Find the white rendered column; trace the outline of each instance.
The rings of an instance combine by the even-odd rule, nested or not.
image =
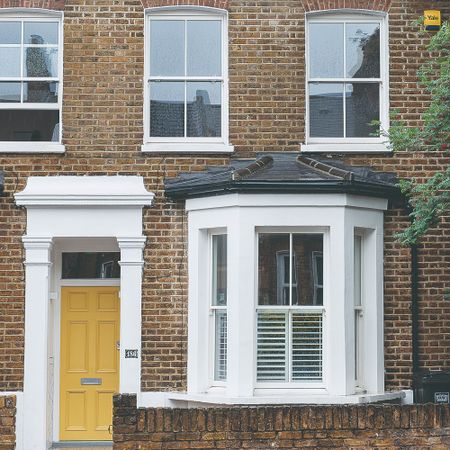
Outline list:
[[[364,247],[363,254],[363,289],[364,311],[364,335],[363,340],[364,352],[364,371],[363,378],[364,386],[369,393],[384,393],[384,342],[383,319],[384,313],[383,302],[383,215],[381,211],[378,219],[378,223],[375,230],[365,233],[363,243]]]
[[[344,208],[340,208],[336,213],[336,217],[330,229],[328,245],[328,251],[324,260],[326,267],[324,267],[325,280],[327,281],[325,305],[326,311],[325,321],[327,332],[327,352],[324,356],[327,362],[326,379],[329,395],[347,395],[351,393],[354,385],[353,376],[349,376],[354,368],[352,340],[353,290],[351,289],[353,264],[350,268],[353,256],[353,235],[346,222],[346,212]]]
[[[48,427],[47,418],[48,364],[49,303],[51,260],[52,238],[46,238],[23,236],[23,241],[26,253],[25,260],[25,341],[24,376],[24,450],[41,450],[47,448]]]
[[[120,282],[120,393],[132,393],[139,394],[141,390],[141,321],[142,277],[144,261],[143,254],[146,238],[142,236],[135,237],[118,237],[117,239],[121,254],[120,265],[121,269]]]
[[[251,215],[251,211],[236,210],[234,214],[234,219],[230,221],[228,232],[228,348],[227,396],[232,397],[253,397],[254,381],[254,362],[253,355],[254,351],[255,295],[255,230],[252,220],[246,215]]]

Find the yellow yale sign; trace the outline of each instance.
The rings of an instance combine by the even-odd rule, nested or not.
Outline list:
[[[425,29],[428,30],[439,30],[441,26],[441,12],[436,10],[427,10],[425,11],[424,12],[424,21]]]

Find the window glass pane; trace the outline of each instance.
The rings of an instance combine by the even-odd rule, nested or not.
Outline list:
[[[225,381],[227,376],[227,312],[224,310],[215,310],[215,350],[214,379],[217,381]]]
[[[21,102],[21,83],[13,82],[0,82],[0,103],[7,102]]]
[[[58,44],[58,23],[54,22],[24,22],[24,42],[27,44]]]
[[[222,56],[221,33],[221,21],[187,21],[187,75],[192,76],[221,76],[221,62]]]
[[[20,77],[20,48],[0,48],[0,77]]]
[[[59,141],[59,110],[0,110],[0,141]]]
[[[322,377],[322,313],[294,313],[292,316],[292,350],[291,354],[292,360],[292,381],[305,380],[313,380],[320,381]]]
[[[288,351],[287,347],[288,343],[288,314],[283,312],[281,313],[275,313],[268,311],[259,311],[257,318],[257,381],[287,381],[287,359]]]
[[[24,49],[24,76],[33,77],[58,77],[58,50],[54,48],[29,47]]]
[[[227,235],[212,235],[212,265],[213,263],[212,272],[212,302],[213,306],[225,306],[227,303]]]
[[[380,29],[379,24],[374,23],[370,24],[346,24],[346,76],[356,78],[376,78],[380,77]]]
[[[55,82],[37,81],[35,82],[24,82],[24,102],[33,103],[58,103],[58,83]]]
[[[184,108],[185,86],[184,82],[150,82],[150,135],[153,137],[184,137]]]
[[[309,115],[310,137],[343,137],[343,93],[344,85],[335,83],[310,83],[309,88]]]
[[[258,305],[289,305],[289,291],[284,284],[279,280],[284,280],[284,259],[277,256],[278,255],[289,254],[290,238],[288,233],[278,234],[263,233],[259,234],[258,273]]]
[[[376,131],[377,127],[369,124],[374,120],[378,121],[380,117],[379,110],[379,85],[376,83],[352,83],[346,85],[346,137],[369,137]]]
[[[76,252],[78,253],[62,253],[62,279],[95,279],[116,278],[120,278],[120,267],[118,263],[120,259],[120,252],[94,253]]]
[[[0,21],[0,44],[21,44],[21,23],[19,22],[4,21]]]
[[[297,295],[293,299],[293,305],[322,305],[322,296],[316,291],[323,286],[322,273],[322,258],[316,258],[322,255],[323,247],[323,235],[293,234],[292,245],[294,260],[294,269],[296,272],[296,285]]]
[[[162,21],[152,20],[150,24],[150,76],[181,76],[185,75],[185,21],[176,21],[164,20]]]
[[[222,87],[220,82],[187,82],[187,133],[188,137],[221,137],[221,89]]]
[[[334,78],[344,76],[344,25],[332,23],[311,23],[309,29],[309,77]]]

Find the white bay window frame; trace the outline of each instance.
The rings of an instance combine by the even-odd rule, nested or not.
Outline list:
[[[186,394],[170,394],[170,399],[204,403],[248,404],[273,403],[325,403],[360,402],[362,398],[384,396],[383,301],[383,212],[387,207],[387,200],[343,194],[231,194],[222,196],[187,199],[189,246],[188,362],[188,389]],[[257,381],[256,373],[257,267],[258,232],[321,233],[324,237],[323,246],[324,276],[323,377],[322,382],[301,381],[281,383],[261,383]],[[209,340],[210,303],[209,262],[209,233],[222,228],[227,229],[228,267],[227,279],[228,287],[228,352],[226,385],[218,386],[211,382],[211,345],[205,345]],[[372,319],[364,326],[364,392],[359,391],[355,381],[354,332],[355,313],[354,308],[354,228],[365,230],[364,273],[365,314]],[[315,312],[317,307],[307,307]]]
[[[177,152],[182,153],[186,152],[199,153],[231,153],[235,150],[228,140],[229,130],[228,118],[229,112],[228,99],[229,95],[228,62],[228,12],[219,8],[191,6],[170,6],[145,9],[144,74],[144,110],[143,114],[144,126],[144,142],[141,148],[142,152],[166,152],[170,153]],[[185,46],[184,53],[186,69],[187,50],[186,27],[188,21],[208,21],[215,20],[221,22],[221,76],[190,76],[186,75],[180,76],[151,76],[150,65],[150,30],[152,21],[174,21],[185,21]],[[150,123],[150,85],[151,81],[177,81],[185,83],[184,104],[184,137],[159,137],[151,136]],[[221,137],[187,137],[187,83],[198,81],[221,83]]]
[[[54,103],[22,103],[23,97],[24,85],[21,86],[21,103],[0,103],[0,109],[5,110],[54,110],[59,112],[59,124],[58,137],[57,141],[0,141],[0,153],[64,153],[65,147],[62,143],[62,132],[63,128],[62,123],[63,87],[63,52],[64,48],[63,25],[63,13],[59,11],[55,11],[35,8],[5,8],[0,10],[0,21],[21,22],[21,42],[20,46],[21,52],[21,72],[23,69],[23,49],[37,47],[42,48],[57,48],[58,52],[58,73],[57,77],[26,77],[21,73],[20,77],[1,77],[0,82],[4,81],[21,83],[24,82],[41,81],[56,82],[58,86],[58,102]],[[24,22],[51,22],[58,23],[58,44],[41,44],[37,46],[30,44],[23,45],[23,36]],[[11,44],[10,47],[17,47],[18,44]],[[8,47],[8,45],[0,45],[3,47]]]
[[[389,40],[388,29],[388,16],[384,13],[373,11],[344,9],[346,10],[335,10],[306,13],[305,20],[305,54],[306,66],[305,89],[305,102],[306,106],[305,117],[305,143],[301,145],[302,152],[337,152],[341,153],[364,152],[388,152],[390,148],[385,136],[375,137],[310,137],[310,83],[318,82],[323,83],[336,83],[344,85],[343,106],[343,129],[345,134],[346,122],[345,85],[355,83],[377,83],[379,87],[379,118],[381,129],[386,131],[389,127],[389,53],[388,44]],[[343,43],[343,66],[345,71],[346,64],[345,37],[345,24],[358,23],[366,24],[375,23],[380,24],[380,78],[354,78],[348,77],[314,78],[309,75],[311,66],[310,59],[310,25],[319,23],[330,24],[344,24]]]

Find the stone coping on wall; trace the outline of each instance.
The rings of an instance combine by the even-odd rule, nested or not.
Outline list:
[[[444,449],[450,446],[450,406],[429,404],[423,405],[395,405],[381,404],[373,405],[277,406],[175,409],[165,408],[137,408],[135,395],[119,395],[114,398],[113,436],[115,448],[119,450],[133,448],[153,449],[170,448],[190,449],[203,448],[261,448],[354,447],[423,448]]]

